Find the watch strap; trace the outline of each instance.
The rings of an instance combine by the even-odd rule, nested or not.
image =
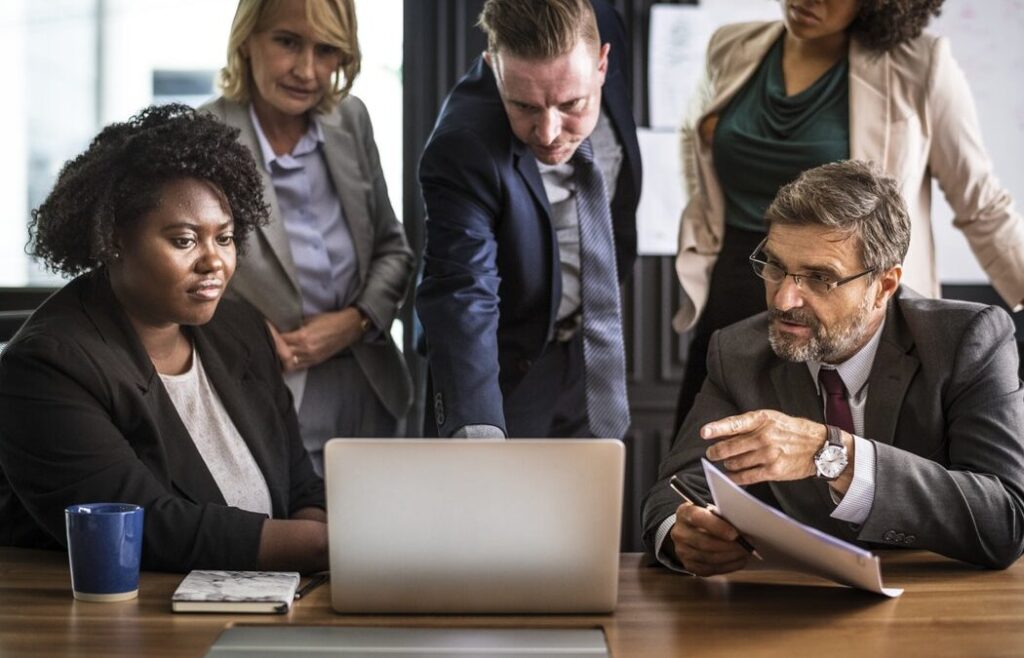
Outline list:
[[[826,443],[840,447],[844,447],[842,440],[842,430],[836,426],[830,425],[826,425]]]

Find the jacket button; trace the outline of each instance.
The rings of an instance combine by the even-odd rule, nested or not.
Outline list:
[[[434,398],[434,402],[435,422],[439,427],[443,425],[446,419],[442,394],[437,392]]]
[[[883,535],[883,539],[886,541],[891,542],[895,540],[895,533],[893,530],[889,530]]]

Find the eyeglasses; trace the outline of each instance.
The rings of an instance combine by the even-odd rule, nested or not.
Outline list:
[[[871,268],[850,276],[838,279],[823,273],[812,273],[796,274],[787,272],[779,266],[764,259],[762,250],[767,240],[766,236],[749,257],[752,268],[757,276],[773,284],[780,284],[787,276],[792,277],[797,286],[815,295],[822,296],[826,295],[837,288],[874,272],[878,268]]]

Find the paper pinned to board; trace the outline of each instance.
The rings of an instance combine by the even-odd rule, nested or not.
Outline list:
[[[637,128],[637,134],[643,169],[649,175],[642,189],[636,216],[638,243],[637,247],[639,255],[662,255],[673,256],[677,253],[679,221],[685,202],[685,194],[679,154],[679,137],[677,131],[657,131],[645,128]]]
[[[701,459],[702,467],[716,507],[721,515],[752,543],[763,557],[765,565],[814,575],[845,585],[893,597],[901,596],[903,589],[883,587],[879,558],[871,553],[854,545],[798,522],[782,512],[760,501],[735,484],[717,468],[705,459]]]
[[[650,11],[648,65],[648,102],[650,126],[656,129],[678,130],[705,69],[705,56],[711,36],[717,28],[730,23],[764,20],[778,20],[783,17],[778,3],[761,0],[701,0],[700,4],[654,4]]]

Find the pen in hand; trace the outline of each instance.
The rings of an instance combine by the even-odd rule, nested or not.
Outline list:
[[[670,479],[669,485],[684,501],[699,507],[706,509],[720,518],[722,518],[703,498],[689,487],[683,483],[681,479],[673,475]],[[742,536],[738,534],[736,541],[743,548],[760,561],[764,559],[749,541]]]
[[[312,576],[309,581],[296,592],[294,596],[295,599],[300,599],[306,596],[314,589],[324,583],[328,580],[329,574],[325,572]]]

